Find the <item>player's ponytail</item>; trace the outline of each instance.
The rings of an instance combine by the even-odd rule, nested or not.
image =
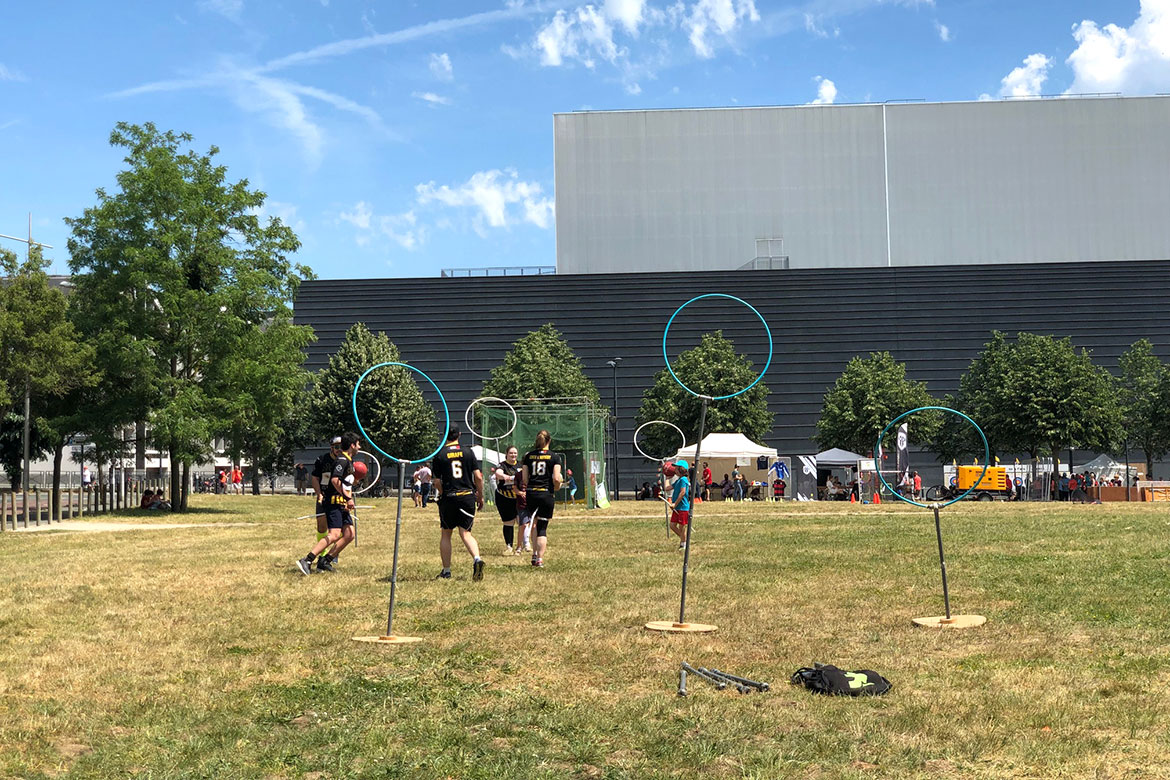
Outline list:
[[[540,430],[536,436],[534,444],[535,449],[546,449],[550,443],[551,437],[547,430]]]

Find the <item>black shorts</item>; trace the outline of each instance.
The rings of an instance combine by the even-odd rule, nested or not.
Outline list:
[[[444,497],[439,500],[440,527],[445,530],[452,530],[458,527],[470,531],[473,525],[476,508],[476,503],[474,495]]]
[[[341,529],[347,525],[353,525],[353,520],[347,509],[343,506],[331,506],[327,512],[327,524],[329,529]]]
[[[536,492],[530,491],[527,495],[527,511],[534,518],[545,520],[551,520],[553,516],[555,504],[555,498],[552,492]]]
[[[517,503],[516,499],[502,496],[497,493],[495,497],[495,503],[501,518],[502,522],[507,522],[516,521],[518,514]]]

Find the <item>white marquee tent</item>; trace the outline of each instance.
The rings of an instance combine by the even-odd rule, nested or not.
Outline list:
[[[713,433],[708,435],[703,439],[700,451],[701,458],[753,458],[763,457],[776,458],[778,454],[776,449],[757,444],[740,433]],[[694,460],[697,446],[692,445],[679,449],[673,457]]]

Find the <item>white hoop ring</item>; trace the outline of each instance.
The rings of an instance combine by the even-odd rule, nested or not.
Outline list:
[[[465,413],[465,424],[469,432],[483,440],[492,439],[497,441],[510,435],[515,429],[518,423],[518,416],[513,406],[504,399],[496,397],[481,397],[474,400],[469,404]],[[487,401],[495,401],[501,403],[511,412],[512,418],[512,424],[508,431],[498,436],[486,437],[475,430],[470,420],[472,410],[476,404],[482,403]]]
[[[360,490],[354,490],[353,495],[359,495],[364,493],[374,486],[379,481],[381,474],[381,466],[379,460],[370,453],[360,449],[357,455],[365,455],[377,468],[376,476],[370,480],[367,472],[367,478],[368,484]]]
[[[676,425],[667,421],[661,420],[653,420],[643,424],[636,429],[633,436],[633,443],[636,450],[646,459],[663,463],[674,456],[669,456],[662,458],[657,458],[650,456],[642,450],[638,443],[638,435],[642,429],[650,425],[657,424],[663,424],[675,429],[680,435],[682,442],[681,449],[686,447],[685,433]]]

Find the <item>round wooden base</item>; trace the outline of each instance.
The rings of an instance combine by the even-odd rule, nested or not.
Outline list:
[[[644,625],[647,630],[674,633],[700,633],[713,632],[718,629],[715,625],[695,623],[681,623],[670,621],[653,621]]]
[[[417,643],[423,641],[421,637],[416,637],[395,635],[389,636],[370,636],[352,637],[353,641],[381,644],[408,644]]]
[[[913,618],[913,623],[921,626],[939,628],[972,628],[980,626],[986,623],[987,618],[980,615],[952,615],[949,620],[944,616]]]

